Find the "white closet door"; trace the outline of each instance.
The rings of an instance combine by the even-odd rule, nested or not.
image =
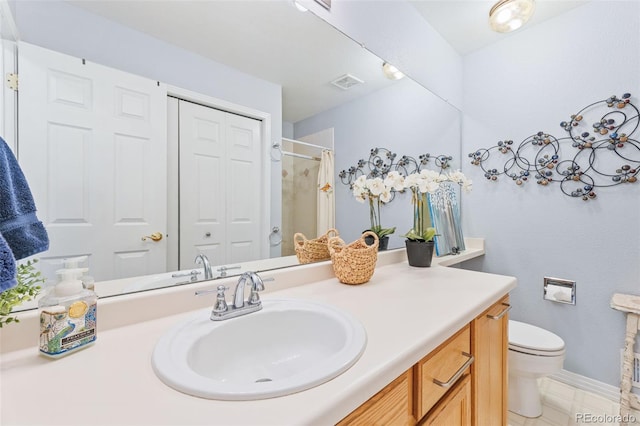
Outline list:
[[[227,249],[228,263],[241,262],[260,259],[261,251],[261,243],[268,234],[267,230],[261,230],[260,222],[264,213],[260,194],[262,187],[262,167],[260,143],[260,121],[232,114],[227,114],[226,126],[227,140],[229,149],[228,162],[230,168],[227,201]]]
[[[261,230],[260,220],[265,211],[259,193],[262,187],[262,175],[260,121],[244,117],[180,100],[179,126],[180,164],[180,269],[192,268],[196,254],[206,254],[213,265],[220,265],[260,259],[261,255],[261,245],[268,234]]]
[[[179,101],[179,163],[180,185],[179,191],[180,243],[180,269],[188,269],[194,267],[194,259],[199,254],[205,254],[212,264],[222,264],[226,262],[224,243],[226,239],[225,218],[225,203],[227,179],[224,112],[183,101]]]
[[[141,238],[154,232],[166,232],[166,88],[154,81],[95,64],[25,43],[19,43],[20,90],[19,95],[19,160],[31,187],[39,212],[50,236],[50,250],[42,256],[43,263],[70,256],[89,255],[91,272],[98,280],[103,280],[162,272],[166,271],[166,239],[155,242]]]

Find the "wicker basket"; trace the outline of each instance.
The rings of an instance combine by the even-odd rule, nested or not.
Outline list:
[[[301,233],[296,233],[294,236],[294,241],[295,251],[299,261],[302,264],[311,263],[330,259],[330,255],[328,249],[327,244],[330,237],[339,237],[337,229],[331,228],[324,235],[317,237],[319,238],[309,240]]]
[[[370,231],[366,231],[358,240],[346,245],[343,240],[337,237],[329,238],[328,247],[336,277],[343,283],[353,285],[362,284],[368,282],[373,275],[377,259],[379,241],[377,235]],[[375,242],[371,245],[367,245],[364,239],[367,236],[373,236]]]

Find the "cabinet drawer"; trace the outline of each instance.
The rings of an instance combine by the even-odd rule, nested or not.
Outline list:
[[[344,426],[348,425],[353,426],[359,425],[364,426],[405,426],[416,423],[413,418],[411,407],[413,384],[412,370],[410,369],[404,373],[383,389],[338,423],[338,426]]]
[[[470,355],[470,326],[466,326],[453,336],[436,350],[416,364],[414,372],[416,387],[415,419],[421,419],[440,399],[445,393],[453,387],[458,380],[452,380],[457,374],[459,378],[462,372],[467,370],[473,359]]]

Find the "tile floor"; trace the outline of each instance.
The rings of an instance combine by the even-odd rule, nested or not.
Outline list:
[[[509,412],[509,426],[561,426],[596,425],[618,425],[619,403],[548,378],[543,378],[540,383],[543,407],[543,414],[539,418],[531,419]],[[635,411],[632,415],[636,418],[636,423],[629,423],[640,425],[640,412]]]

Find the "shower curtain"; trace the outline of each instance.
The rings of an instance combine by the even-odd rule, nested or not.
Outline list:
[[[334,162],[333,151],[329,150],[323,150],[321,156],[318,177],[317,208],[317,235],[323,235],[329,229],[335,227],[335,206],[334,183]]]

